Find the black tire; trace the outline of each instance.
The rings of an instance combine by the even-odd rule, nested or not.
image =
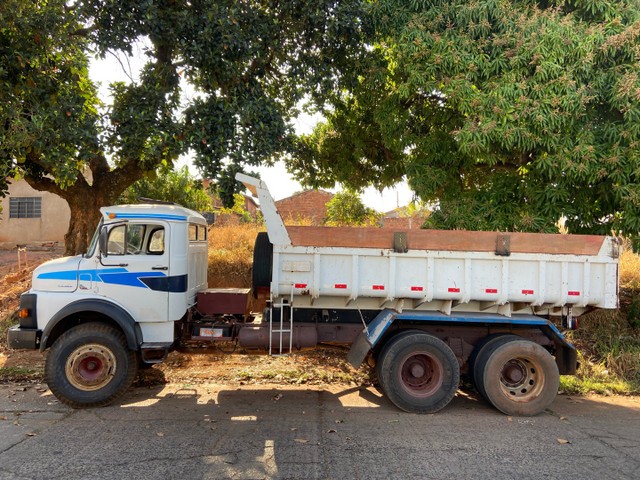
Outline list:
[[[485,337],[475,346],[468,360],[468,375],[469,379],[475,388],[484,396],[478,381],[476,378],[476,366],[478,362],[478,358],[485,352],[489,351],[492,347],[499,339],[508,338],[515,340],[522,338],[514,334],[502,333],[495,333],[497,334],[492,334]]]
[[[256,238],[254,246],[253,257],[252,282],[253,291],[255,296],[259,288],[269,288],[271,283],[273,255],[273,245],[269,240],[267,232],[259,232]]]
[[[385,387],[383,383],[381,367],[382,363],[381,361],[382,357],[380,356],[379,356],[376,363],[376,375],[378,383],[379,386],[383,393],[385,391]]]
[[[388,341],[384,345],[378,354],[376,359],[376,363],[375,367],[376,371],[376,376],[381,390],[384,394],[385,389],[383,377],[382,372],[382,360],[390,346],[401,338],[408,335],[412,335],[416,333],[423,333],[418,330],[406,330],[397,333]]]
[[[106,406],[126,392],[133,382],[137,371],[137,354],[127,348],[126,340],[122,332],[103,323],[85,323],[68,330],[55,341],[47,357],[45,365],[45,376],[47,384],[55,396],[62,402],[74,408],[84,408]]]
[[[380,385],[387,396],[398,408],[411,413],[434,413],[443,408],[453,399],[459,383],[459,364],[452,350],[442,340],[417,330],[401,333],[389,341],[380,355],[378,370]]]
[[[484,397],[496,408],[507,415],[532,416],[542,412],[552,403],[557,394],[559,386],[559,373],[557,365],[552,355],[541,346],[531,341],[520,338],[515,339],[504,337],[492,343],[491,348],[482,352],[477,361],[476,366],[478,384]]]

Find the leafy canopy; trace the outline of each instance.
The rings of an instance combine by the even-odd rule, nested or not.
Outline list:
[[[202,182],[195,180],[189,172],[188,168],[185,166],[178,170],[169,170],[163,169],[138,181],[129,187],[119,198],[118,203],[134,204],[139,203],[141,198],[151,199],[175,203],[196,211],[209,211],[213,208],[211,199],[203,187]]]
[[[267,163],[291,145],[291,118],[296,115],[298,102],[304,98],[319,104],[344,81],[348,65],[356,64],[363,46],[362,0],[280,0],[276,1],[194,0],[52,0],[33,2],[2,0],[0,8],[0,195],[6,191],[5,176],[24,177],[32,187],[58,194],[69,202],[72,220],[66,239],[67,254],[85,250],[100,205],[114,202],[129,185],[161,166],[169,169],[181,154],[192,154],[203,175],[226,180],[225,199],[232,204],[234,189],[241,188],[231,177],[246,166]],[[88,73],[88,59],[93,56],[132,54],[134,44],[143,47],[145,61],[138,78],[129,83],[112,83],[110,104],[101,106]]]
[[[289,164],[292,171],[309,185],[329,187],[337,180],[357,188],[370,184],[384,187],[405,176],[421,199],[439,206],[427,223],[442,228],[557,231],[557,221],[564,216],[570,232],[610,233],[611,229],[635,236],[640,230],[640,7],[636,0],[617,1],[443,0],[421,1],[381,0],[372,2],[371,16],[375,30],[367,60],[361,64],[359,84],[333,96],[334,108],[323,125],[297,141],[298,156]]]
[[[0,182],[5,181],[6,177],[15,173],[39,177],[49,174],[63,188],[75,182],[79,168],[90,161],[99,148],[97,136],[98,102],[95,89],[88,78],[87,40],[72,33],[82,27],[78,20],[65,13],[64,2],[53,0],[46,2],[25,2],[18,0],[4,0],[0,5],[0,114]]]
[[[326,224],[332,226],[357,226],[374,225],[379,216],[379,213],[363,204],[358,193],[348,190],[336,193],[326,204],[327,209]]]

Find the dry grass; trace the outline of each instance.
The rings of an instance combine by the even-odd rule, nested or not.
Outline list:
[[[18,323],[18,318],[16,313],[19,306],[19,296],[30,288],[31,280],[31,275],[37,264],[33,263],[27,268],[19,270],[11,271],[0,278],[0,353],[7,350],[6,340],[9,327]]]
[[[640,329],[634,327],[631,316],[634,308],[626,301],[619,310],[597,310],[581,317],[579,330],[568,333],[569,340],[575,344],[578,350],[580,366],[575,378],[567,378],[563,380],[563,388],[573,393],[585,393],[590,392],[605,393],[640,394]]]
[[[310,226],[314,225],[311,219],[300,215],[294,215],[290,213],[287,217],[283,218],[283,222],[287,225],[298,226]]]
[[[259,232],[267,230],[262,223],[243,223],[234,218],[223,225],[213,227],[209,230],[208,277],[208,284],[210,288],[250,288],[252,284],[251,279],[252,269],[253,249],[256,237]],[[298,218],[289,217],[285,222],[287,225],[308,226],[312,224],[311,220],[302,217]]]
[[[640,290],[640,255],[632,251],[630,242],[624,240],[623,245],[623,251],[620,260],[620,287],[625,289]]]
[[[265,229],[260,225],[243,223],[235,225],[214,226],[209,230],[208,277],[208,284],[210,288],[223,287],[250,288],[251,282],[253,247],[257,234]]]

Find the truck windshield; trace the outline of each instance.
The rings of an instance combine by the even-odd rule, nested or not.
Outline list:
[[[95,231],[87,251],[85,255],[86,258],[90,258],[94,254],[98,240],[99,234],[103,225],[103,220],[102,217]]]

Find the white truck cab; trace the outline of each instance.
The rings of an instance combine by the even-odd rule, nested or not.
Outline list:
[[[60,258],[44,263],[34,270],[31,290],[22,296],[20,315],[22,325],[9,331],[9,344],[15,348],[48,348],[75,325],[89,321],[116,329],[122,333],[130,351],[145,353],[163,357],[174,342],[175,324],[196,301],[196,294],[207,287],[207,222],[200,214],[180,206],[143,204],[101,207],[102,217],[88,250],[84,255]],[[66,370],[81,369],[76,374],[78,385],[81,375],[100,370],[99,366],[113,362],[115,371],[119,369],[114,351],[97,356],[88,354],[89,350],[81,347],[76,354],[89,361],[65,364]],[[109,371],[104,380],[115,372]]]

